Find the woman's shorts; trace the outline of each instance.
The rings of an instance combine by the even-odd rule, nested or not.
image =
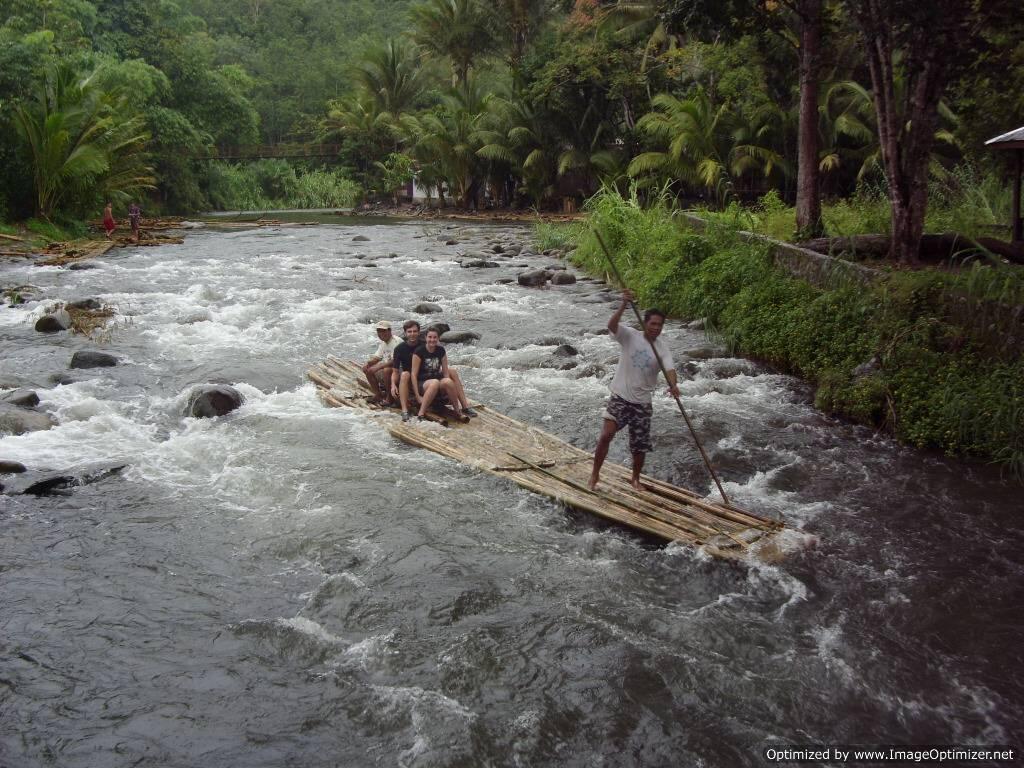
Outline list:
[[[604,418],[614,421],[619,429],[629,427],[629,447],[631,453],[649,453],[653,448],[650,435],[651,421],[653,410],[651,403],[644,404],[631,402],[613,394],[607,403],[603,414]]]

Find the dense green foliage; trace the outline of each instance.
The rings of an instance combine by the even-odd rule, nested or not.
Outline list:
[[[998,308],[1024,305],[1024,278],[1019,271],[996,264],[978,264],[962,272],[895,272],[871,287],[840,285],[824,290],[788,275],[774,266],[767,247],[738,239],[735,228],[716,220],[705,234],[696,234],[683,226],[664,197],[646,208],[609,190],[592,199],[589,225],[575,225],[556,234],[549,226],[538,233],[547,245],[570,240],[579,243],[572,258],[592,273],[607,274],[608,263],[593,234],[596,229],[616,256],[624,280],[644,305],[656,305],[677,316],[706,318],[709,327],[735,351],[805,377],[818,385],[816,405],[830,411],[885,430],[916,446],[937,448],[952,454],[976,456],[998,462],[1019,476],[1024,475],[1024,359],[999,335]],[[867,371],[854,372],[860,364],[876,361]]]
[[[771,190],[791,202],[796,173],[797,57],[792,43],[799,24],[788,3],[594,0],[277,0],[184,0],[156,3],[134,0],[8,0],[0,6],[0,218],[93,212],[98,200],[120,189],[127,195],[156,184],[151,206],[180,211],[249,200],[291,200],[266,187],[255,198],[253,189],[203,158],[216,146],[338,141],[342,150],[327,171],[354,179],[370,197],[389,198],[405,179],[394,158],[407,157],[421,187],[445,202],[474,207],[487,203],[550,207],[580,203],[605,184],[624,190],[637,181],[644,196],[667,188],[676,199],[700,199],[715,206],[735,200],[750,201]],[[955,71],[941,108],[932,163],[935,181],[946,180],[965,157],[985,185],[997,187],[1005,168],[981,149],[980,139],[1013,126],[1024,109],[1024,89],[1004,86],[1024,81],[1024,23],[1016,13],[991,14]],[[878,130],[850,0],[826,3],[828,50],[819,90],[820,164],[824,193],[841,199],[858,194],[858,214],[882,179]],[[125,151],[104,146],[72,158],[63,172],[15,125],[59,69],[94,87],[108,123],[120,123]],[[975,221],[942,221],[933,216],[929,227],[970,227]],[[904,73],[897,68],[897,91],[903,93]]]

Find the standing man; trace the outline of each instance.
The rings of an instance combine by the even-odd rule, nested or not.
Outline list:
[[[112,234],[116,228],[116,223],[113,217],[112,210],[112,203],[108,201],[103,212],[103,226],[108,240],[112,238]]]
[[[393,336],[390,323],[382,320],[376,324],[376,331],[379,341],[378,347],[371,358],[363,365],[362,369],[378,404],[391,405],[391,399],[388,385],[391,379],[394,349],[399,345],[398,340]]]
[[[652,412],[652,394],[656,386],[660,367],[652,349],[653,345],[665,366],[670,393],[678,398],[677,377],[672,356],[660,335],[665,321],[665,314],[661,310],[648,309],[643,316],[643,333],[621,324],[622,315],[633,298],[632,291],[624,290],[620,305],[608,322],[607,327],[622,349],[619,362],[610,387],[611,395],[603,415],[603,425],[594,456],[594,462],[589,484],[591,490],[596,489],[601,469],[611,442],[617,432],[624,427],[629,427],[629,445],[632,456],[632,487],[641,491],[640,478],[646,454],[651,450],[650,427]]]
[[[132,234],[134,237],[136,243],[139,243],[141,234],[140,228],[141,224],[141,209],[137,203],[133,201],[130,205],[128,213]]]

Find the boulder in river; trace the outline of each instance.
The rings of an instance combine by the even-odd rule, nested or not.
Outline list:
[[[551,276],[551,272],[541,269],[539,270],[532,270],[521,273],[517,276],[518,283],[523,286],[530,287],[537,287],[545,285]]]
[[[496,262],[483,259],[473,259],[461,262],[460,266],[463,268],[495,268],[501,266]]]
[[[62,308],[42,316],[36,321],[35,328],[36,331],[47,333],[53,333],[67,330],[71,325],[71,318],[69,314],[65,309]]]
[[[517,281],[513,278],[508,277],[504,277],[498,279],[493,282],[496,284],[502,285],[505,284],[510,284]]]
[[[370,241],[370,238],[364,235],[357,235],[352,238],[352,242],[366,242]]]
[[[577,280],[576,276],[570,272],[562,271],[558,271],[552,276],[551,283],[554,285],[564,285],[575,284]]]
[[[25,388],[20,388],[0,396],[0,401],[12,405],[30,408],[34,407],[39,404],[40,400],[35,391]]]
[[[100,367],[112,367],[118,365],[119,359],[111,354],[96,351],[86,350],[73,353],[69,368],[76,369],[86,369]]]
[[[441,342],[448,344],[465,343],[470,343],[481,338],[480,334],[472,331],[449,331],[441,335]]]
[[[70,270],[77,271],[89,270],[98,268],[98,265],[88,261],[72,262],[67,268]]]
[[[505,249],[503,245],[499,244],[494,244],[491,249],[494,254],[500,254],[504,253]]]
[[[209,384],[195,387],[190,394],[187,406],[187,415],[199,418],[209,418],[222,416],[240,407],[243,401],[241,394],[235,389],[227,385],[217,385]]]
[[[429,302],[423,302],[413,307],[412,312],[418,314],[428,314],[441,312],[443,311],[441,306],[435,303]]]
[[[449,239],[445,241],[445,245],[451,246],[454,245],[458,245],[459,241],[455,239]]]
[[[18,461],[0,460],[0,475],[7,474],[18,474],[26,471],[26,467]]]
[[[0,434],[7,434],[20,435],[30,432],[47,430],[55,426],[55,422],[48,414],[27,409],[6,403],[0,403]]]

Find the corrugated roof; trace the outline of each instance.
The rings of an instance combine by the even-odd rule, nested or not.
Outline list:
[[[988,146],[1004,144],[1012,142],[1024,142],[1024,127],[1022,127],[1000,135],[986,141],[984,145]]]

